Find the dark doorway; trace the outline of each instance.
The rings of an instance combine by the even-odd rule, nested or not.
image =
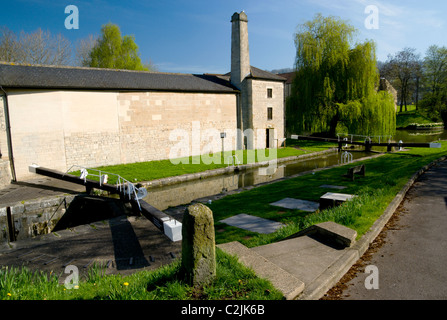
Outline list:
[[[269,129],[266,129],[266,148],[270,148],[270,145],[269,140],[270,142],[270,138],[269,135],[270,137]]]
[[[274,148],[274,129],[266,129],[266,148]]]

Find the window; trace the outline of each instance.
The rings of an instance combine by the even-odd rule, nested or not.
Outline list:
[[[273,89],[272,88],[268,88],[267,91],[267,98],[272,98],[273,96]]]
[[[268,107],[267,110],[267,118],[268,120],[272,120],[273,116],[273,109],[272,107]]]

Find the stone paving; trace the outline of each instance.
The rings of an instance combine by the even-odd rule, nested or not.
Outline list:
[[[131,217],[121,216],[108,220],[80,226],[33,238],[14,242],[9,245],[0,245],[0,265],[17,266],[26,266],[33,270],[37,269],[45,271],[51,271],[61,274],[67,265],[75,265],[81,273],[87,272],[88,268],[96,264],[104,266],[106,274],[128,274],[136,271],[156,269],[162,265],[170,263],[181,255],[181,241],[173,242],[165,236],[148,220],[142,217]]]
[[[298,199],[288,198],[284,198],[284,199],[277,201],[273,203],[270,203],[270,205],[277,206],[289,209],[296,209],[309,212],[313,212],[319,209],[319,203],[317,202],[310,201]]]
[[[39,177],[41,178],[19,182],[15,182],[4,188],[0,189],[0,206],[5,207],[11,204],[23,201],[66,194],[77,194],[81,192],[85,192],[85,188],[84,186],[71,183],[46,177]]]
[[[246,214],[239,214],[226,219],[220,220],[220,222],[233,226],[246,230],[259,233],[266,234],[272,233],[285,225],[281,223],[266,219]]]
[[[345,186],[329,185],[323,184],[325,185],[321,185],[320,188],[326,188],[333,189],[342,190],[348,188]]]

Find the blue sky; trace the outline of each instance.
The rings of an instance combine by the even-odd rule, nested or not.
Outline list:
[[[442,46],[446,45],[447,23],[447,1],[383,0],[323,0],[319,1],[303,0],[152,0],[145,1],[127,0],[95,0],[91,1],[59,0],[1,0],[0,25],[5,25],[16,32],[24,31],[30,32],[40,28],[48,30],[53,34],[61,33],[73,42],[90,34],[99,35],[101,26],[109,22],[119,25],[123,34],[130,34],[135,36],[143,62],[151,61],[162,72],[197,73],[227,73],[230,68],[231,15],[235,12],[245,11],[248,16],[250,59],[252,65],[265,70],[293,67],[295,55],[294,35],[297,25],[313,18],[315,14],[321,13],[325,16],[332,15],[349,21],[358,31],[357,40],[361,42],[369,38],[376,42],[378,59],[385,61],[388,54],[392,54],[406,47],[412,47],[423,56],[430,45],[435,44]],[[79,10],[79,29],[66,30],[64,23],[67,16],[64,11],[67,5],[76,5]],[[369,29],[365,27],[365,20],[370,13],[365,13],[365,8],[373,4],[378,10],[378,29]]]

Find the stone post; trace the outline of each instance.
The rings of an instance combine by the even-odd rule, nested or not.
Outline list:
[[[196,204],[189,206],[186,210],[182,222],[182,259],[181,266],[186,279],[189,283],[195,286],[200,286],[209,283],[215,278],[216,272],[216,264],[215,241],[214,224],[212,211],[206,206],[202,204]]]

